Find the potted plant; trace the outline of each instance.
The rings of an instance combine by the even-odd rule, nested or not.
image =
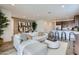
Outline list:
[[[0,11],[0,47],[1,46],[3,42],[3,38],[1,38],[1,36],[2,36],[4,32],[4,27],[5,29],[8,25],[9,20],[8,20],[6,16],[5,18],[5,14]]]
[[[36,29],[37,25],[35,21],[33,21],[32,23],[33,33]]]

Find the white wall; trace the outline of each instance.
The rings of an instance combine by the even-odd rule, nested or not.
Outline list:
[[[55,29],[56,23],[55,21],[54,23],[51,19],[51,21],[45,20],[38,20],[36,21],[37,23],[37,27],[36,31],[39,31],[48,32]]]
[[[11,41],[13,34],[13,21],[11,17],[11,12],[5,9],[1,9],[3,13],[4,13],[6,17],[8,17],[9,22],[9,26],[8,27],[3,30],[5,30],[3,35],[2,36],[3,40],[4,38],[4,42]]]
[[[4,12],[2,13],[6,13],[5,14],[8,18],[10,20],[9,25],[6,29],[5,27],[4,35],[3,33],[2,37],[4,40],[4,42],[11,41],[12,40],[13,32],[13,26],[14,28],[13,23],[13,19],[11,17],[11,12],[5,9],[0,9]],[[41,31],[48,32],[54,29],[55,29],[56,23],[56,22],[45,20],[38,20],[36,21],[37,23],[37,27],[36,31]]]

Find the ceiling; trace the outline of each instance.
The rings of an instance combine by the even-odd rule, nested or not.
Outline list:
[[[0,7],[4,8],[10,11],[11,11],[12,15],[13,16],[18,17],[31,19],[35,20],[39,19],[37,20],[42,19],[47,20],[60,19],[64,19],[62,20],[68,19],[72,19],[74,16],[75,15],[79,14],[79,5],[77,4],[17,4],[13,5],[9,4],[1,4]]]

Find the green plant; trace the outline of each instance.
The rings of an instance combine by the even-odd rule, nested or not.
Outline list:
[[[7,27],[9,23],[8,24],[9,21],[5,15],[5,14],[0,11],[0,39],[1,37],[1,36],[4,32],[4,28],[6,28]]]
[[[37,26],[36,22],[34,21],[33,20],[32,25],[32,26],[34,32]]]

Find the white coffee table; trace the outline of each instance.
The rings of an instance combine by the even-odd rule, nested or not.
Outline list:
[[[66,55],[66,51],[67,49],[68,43],[64,42],[60,42],[60,47],[58,49],[54,49],[48,48],[48,55]]]

